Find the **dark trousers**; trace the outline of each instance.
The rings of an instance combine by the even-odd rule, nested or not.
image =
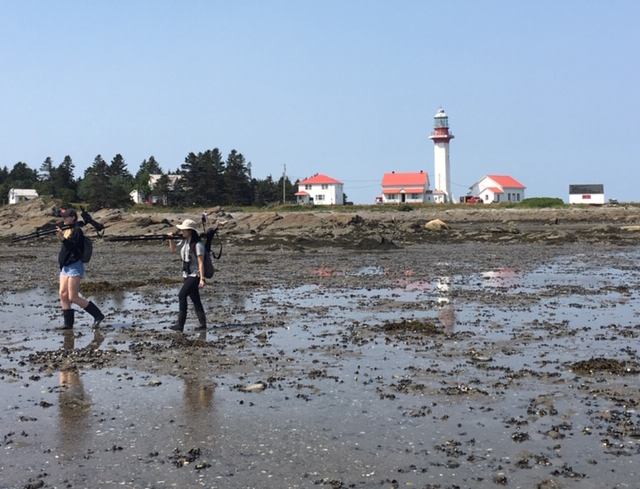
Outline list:
[[[194,305],[195,311],[204,311],[199,292],[199,285],[200,277],[187,277],[179,293],[179,309],[182,313],[187,311],[187,298],[190,297]]]

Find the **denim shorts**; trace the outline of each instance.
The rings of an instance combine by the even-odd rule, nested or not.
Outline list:
[[[85,271],[84,270],[84,266],[83,261],[79,260],[66,266],[61,269],[60,276],[77,277],[84,278]]]

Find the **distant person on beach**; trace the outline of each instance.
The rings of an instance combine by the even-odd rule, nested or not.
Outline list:
[[[84,249],[84,235],[82,229],[77,224],[78,217],[75,209],[63,209],[60,213],[64,225],[67,229],[56,228],[57,237],[62,243],[58,259],[60,268],[59,287],[59,295],[63,311],[64,325],[56,329],[66,330],[72,329],[74,324],[74,311],[71,304],[77,304],[94,318],[93,328],[97,328],[103,320],[104,316],[96,305],[92,302],[80,297],[79,292],[80,281],[85,277],[84,264],[81,259]]]
[[[187,311],[187,298],[191,297],[199,324],[194,331],[205,331],[207,327],[205,312],[200,297],[199,288],[205,287],[204,270],[204,263],[205,247],[198,233],[196,220],[186,219],[177,227],[182,233],[182,240],[175,242],[173,233],[169,233],[169,245],[172,252],[178,252],[182,260],[182,273],[184,282],[179,294],[179,310],[177,322],[168,328],[172,330],[182,332],[186,321]]]

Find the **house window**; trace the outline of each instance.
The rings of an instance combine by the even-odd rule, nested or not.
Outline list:
[[[389,194],[388,197],[389,200],[396,200],[397,198],[397,194]]]
[[[323,201],[325,196],[321,194],[317,195],[315,197],[316,202],[317,201]]]
[[[495,202],[499,202],[500,200],[500,194],[496,194],[495,197]]]
[[[412,196],[410,197],[412,200],[416,200],[420,198],[420,194],[414,194],[416,193],[410,195]]]
[[[321,189],[326,190],[330,187],[329,186],[328,184],[322,184],[321,187]]]
[[[520,197],[521,197],[519,193],[517,195],[517,201],[519,202],[520,201]]]

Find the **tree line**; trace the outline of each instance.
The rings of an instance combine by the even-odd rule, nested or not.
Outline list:
[[[6,200],[10,189],[35,189],[40,196],[48,196],[61,200],[64,205],[76,202],[83,202],[93,210],[109,207],[126,207],[132,205],[131,192],[137,190],[144,200],[167,206],[210,206],[214,205],[263,206],[272,202],[294,201],[298,181],[293,183],[284,175],[275,181],[271,175],[262,180],[251,177],[250,166],[242,154],[233,149],[225,160],[218,148],[204,152],[188,154],[180,168],[174,172],[164,173],[153,155],[143,161],[135,175],[130,172],[122,155],[116,154],[109,163],[100,155],[96,156],[93,162],[85,171],[83,176],[76,179],[74,174],[75,166],[69,155],[56,167],[51,157],[47,157],[38,170],[31,169],[25,162],[17,162],[9,172],[7,165],[0,170],[0,195]],[[152,174],[161,175],[154,183],[149,183]],[[177,174],[179,178],[170,179],[170,174]]]

